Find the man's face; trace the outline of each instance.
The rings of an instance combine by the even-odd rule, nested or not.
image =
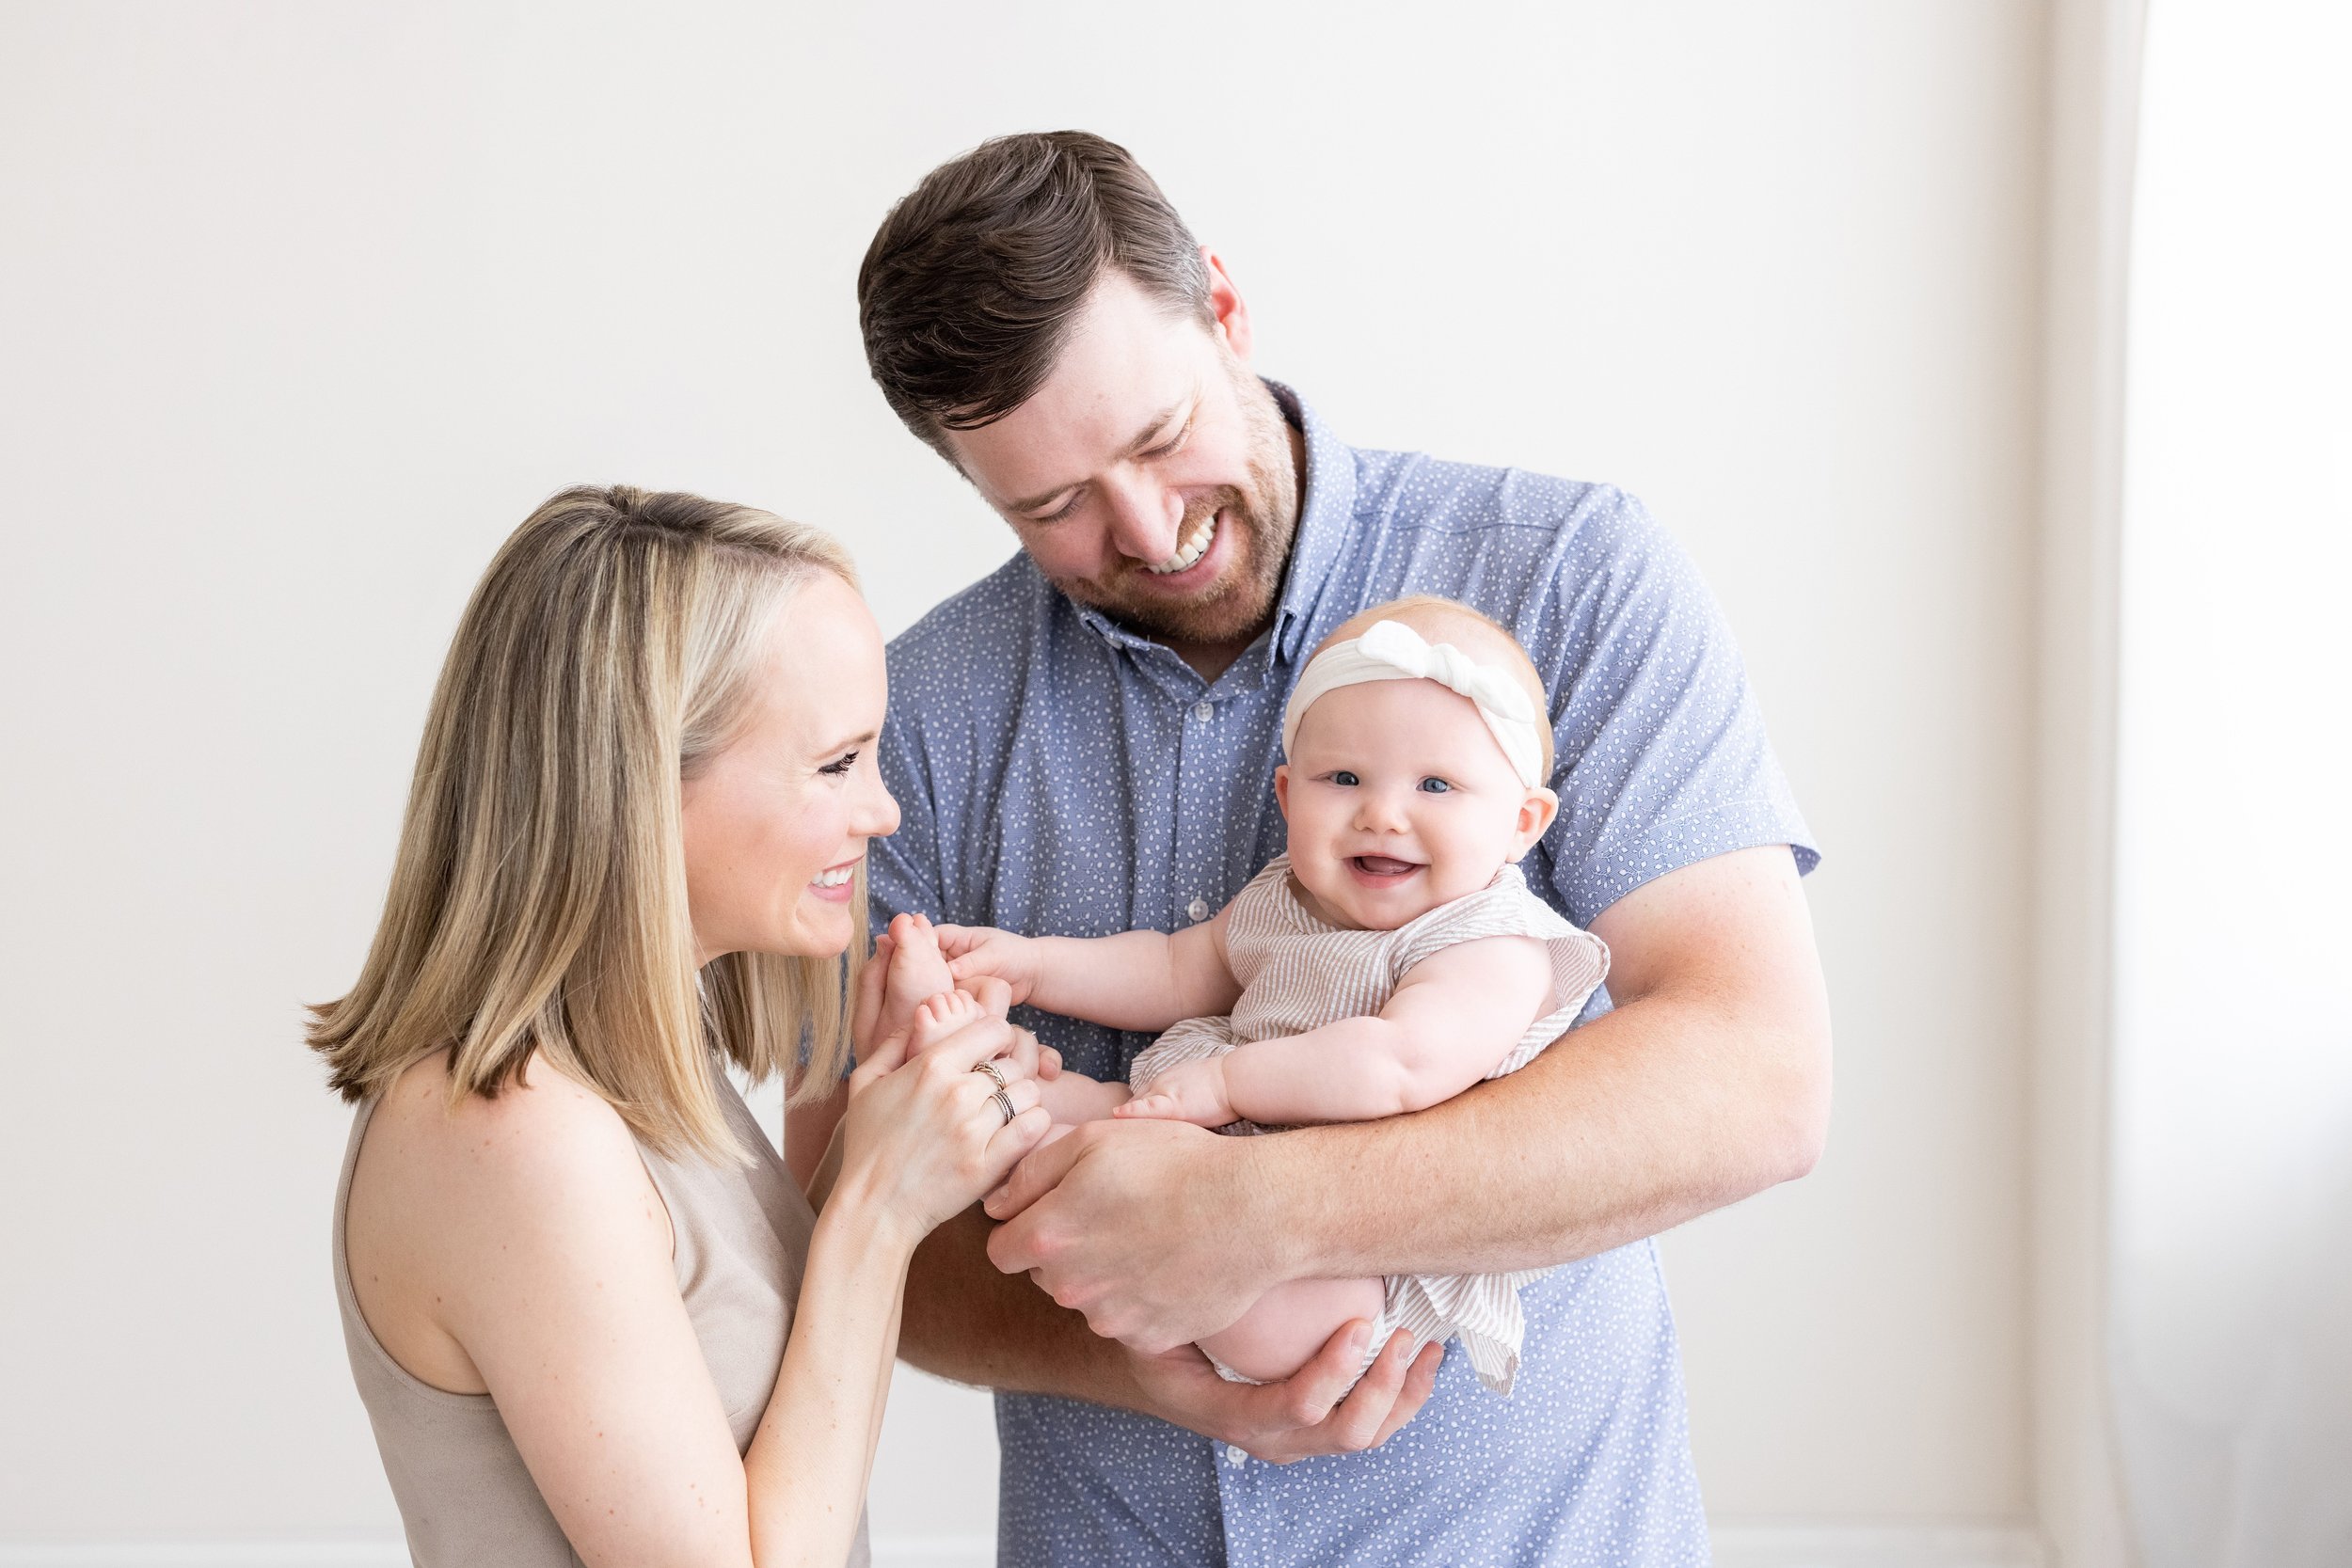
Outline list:
[[[1217,322],[1173,318],[1119,272],[1105,273],[1041,388],[1010,415],[980,429],[948,432],[949,450],[985,499],[1004,516],[1042,573],[1068,595],[1141,631],[1181,645],[1244,642],[1270,619],[1297,521],[1297,476],[1291,433],[1270,393],[1247,369],[1248,316],[1214,261]]]

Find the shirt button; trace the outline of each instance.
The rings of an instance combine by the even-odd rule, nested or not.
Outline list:
[[[1227,1444],[1225,1451],[1225,1456],[1229,1464],[1239,1467],[1245,1463],[1248,1457],[1247,1451],[1238,1445]]]
[[[1193,709],[1193,717],[1199,721],[1207,722],[1215,717],[1215,706],[1211,702],[1203,701],[1197,704]]]
[[[1204,900],[1196,896],[1187,907],[1186,912],[1189,918],[1196,923],[1206,919],[1210,911]]]

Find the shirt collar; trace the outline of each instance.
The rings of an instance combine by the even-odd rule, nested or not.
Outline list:
[[[1283,660],[1295,665],[1326,585],[1354,529],[1357,468],[1354,451],[1339,439],[1296,392],[1285,384],[1264,379],[1286,419],[1304,435],[1307,459],[1297,526],[1274,625],[1276,646]]]

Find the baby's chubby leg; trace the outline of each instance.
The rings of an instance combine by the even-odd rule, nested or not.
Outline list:
[[[1200,1348],[1224,1366],[1261,1384],[1282,1381],[1298,1371],[1344,1323],[1360,1319],[1376,1324],[1385,1300],[1385,1284],[1377,1277],[1342,1280],[1308,1279],[1290,1282],[1268,1291],[1232,1325],[1200,1341]]]

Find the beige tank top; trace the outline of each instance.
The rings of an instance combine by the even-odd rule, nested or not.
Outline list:
[[[335,1279],[349,1359],[418,1568],[571,1568],[580,1563],[530,1476],[490,1397],[433,1388],[405,1371],[379,1343],[359,1311],[349,1273],[344,1223],[352,1175],[375,1103],[371,1100],[356,1112],[336,1197],[332,1244]],[[698,1341],[724,1406],[739,1453],[749,1447],[779,1370],[815,1217],[749,1109],[723,1078],[719,1086],[728,1122],[755,1157],[751,1168],[666,1159],[640,1145],[643,1161],[668,1212],[675,1239],[675,1277]],[[869,1559],[866,1522],[862,1517],[848,1564],[865,1568]]]

